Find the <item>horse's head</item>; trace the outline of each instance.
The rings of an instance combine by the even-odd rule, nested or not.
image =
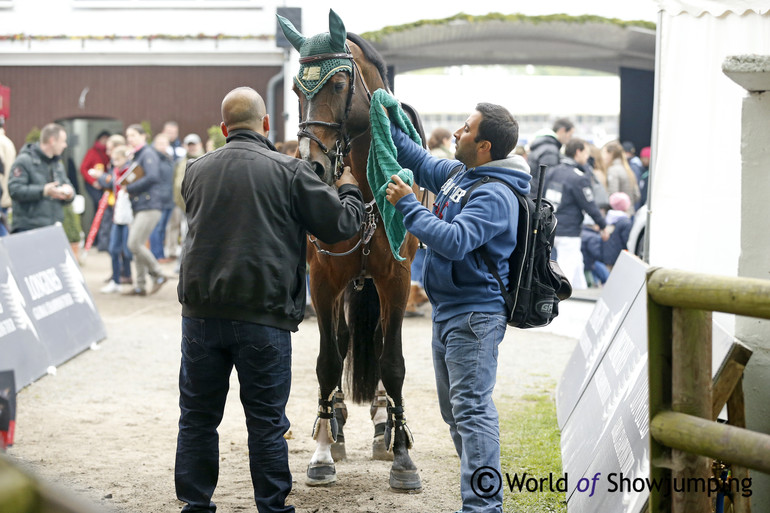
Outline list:
[[[329,22],[329,32],[306,38],[300,34],[288,20],[278,15],[279,22],[286,37],[300,53],[300,71],[294,78],[294,91],[298,95],[300,111],[299,151],[302,159],[313,163],[319,176],[327,183],[331,185],[341,173],[344,159],[350,151],[351,140],[366,131],[369,125],[369,91],[357,60],[363,59],[363,54],[357,45],[346,41],[347,34],[341,19],[330,9]]]

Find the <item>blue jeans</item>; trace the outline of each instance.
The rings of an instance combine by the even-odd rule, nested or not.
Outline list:
[[[593,266],[590,270],[597,281],[603,284],[607,281],[610,273],[608,267],[603,263],[599,261],[595,261]]]
[[[161,212],[161,218],[151,233],[149,238],[150,244],[150,250],[156,259],[160,259],[165,257],[165,240],[166,228],[173,209],[163,209]]]
[[[111,224],[109,244],[108,249],[112,259],[112,271],[113,281],[119,284],[121,276],[131,278],[131,266],[132,254],[128,248],[128,238],[129,226],[125,225]]]
[[[248,435],[250,469],[256,506],[259,513],[281,513],[294,512],[293,506],[285,506],[285,500],[292,487],[292,478],[289,467],[287,442],[283,437],[290,425],[285,413],[291,382],[291,340],[289,331],[256,324],[222,319],[205,319],[182,317],[182,355],[179,379],[180,399],[180,416],[175,471],[176,494],[179,500],[188,503],[181,512],[214,512],[217,508],[211,500],[218,480],[219,456],[217,428],[222,418],[229,386],[229,377],[234,365],[240,382],[240,398],[245,412]]]
[[[418,247],[413,261],[411,265],[411,281],[419,283],[420,287],[424,287],[423,280],[423,274],[424,264],[426,249],[422,249]]]
[[[5,222],[7,222],[7,214],[8,208],[0,208],[0,214],[3,218],[0,222],[0,237],[9,235],[8,227],[6,226]]]
[[[506,316],[502,314],[466,313],[441,322],[434,322],[432,348],[439,404],[442,417],[449,426],[451,436],[461,461],[461,494],[463,502],[462,513],[502,513],[503,488],[490,497],[483,497],[483,491],[495,484],[488,481],[471,483],[475,472],[483,467],[490,467],[500,473],[500,450],[498,414],[492,398],[496,377],[499,344],[503,338],[506,326]]]

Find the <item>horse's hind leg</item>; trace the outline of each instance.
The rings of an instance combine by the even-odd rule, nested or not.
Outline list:
[[[387,409],[388,403],[385,388],[381,380],[380,380],[373,400],[370,407],[370,413],[374,427],[374,437],[372,443],[372,459],[376,460],[389,461],[393,461],[393,453],[389,451],[385,441],[385,434],[388,418]]]
[[[333,404],[333,412],[334,418],[337,424],[337,436],[336,441],[332,444],[330,449],[333,460],[337,462],[346,460],[346,453],[345,438],[343,429],[347,419],[348,414],[346,405],[344,401],[345,397],[341,387],[335,393]]]

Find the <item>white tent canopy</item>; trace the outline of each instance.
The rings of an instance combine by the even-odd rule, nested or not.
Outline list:
[[[650,261],[652,265],[681,268],[699,272],[736,276],[740,251],[741,151],[741,103],[747,92],[723,74],[720,67],[726,56],[770,52],[770,10],[767,1],[736,0],[729,2],[660,0],[660,20],[658,24],[658,46],[656,100],[651,188]]]
[[[766,0],[658,0],[659,8],[670,16],[674,16],[684,13],[697,17],[705,13],[715,16],[721,16],[726,13],[737,14],[743,14],[751,12],[759,14],[767,14],[770,10],[770,6]]]
[[[769,219],[767,204],[770,193],[770,176],[763,164],[768,161],[768,118],[762,114],[770,111],[765,95],[751,95],[722,72],[722,64],[728,56],[770,55],[770,6],[767,1],[660,0],[656,71],[656,106],[654,116],[649,238],[649,256],[651,265],[715,274],[770,279],[770,256],[767,225]],[[733,326],[724,326],[755,351],[744,373],[743,388],[746,400],[746,421],[748,429],[770,434],[770,343],[767,338],[770,322],[736,317]],[[752,471],[752,504],[755,511],[770,511],[770,476]]]

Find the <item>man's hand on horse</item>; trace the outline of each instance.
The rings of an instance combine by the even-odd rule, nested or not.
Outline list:
[[[335,183],[336,187],[338,188],[345,184],[349,184],[357,186],[359,185],[356,179],[351,172],[351,168],[348,166],[343,167],[343,172],[339,179]]]
[[[395,174],[391,176],[391,182],[388,184],[386,192],[386,198],[394,207],[398,201],[405,196],[413,193],[412,188],[402,180],[399,176]]]

